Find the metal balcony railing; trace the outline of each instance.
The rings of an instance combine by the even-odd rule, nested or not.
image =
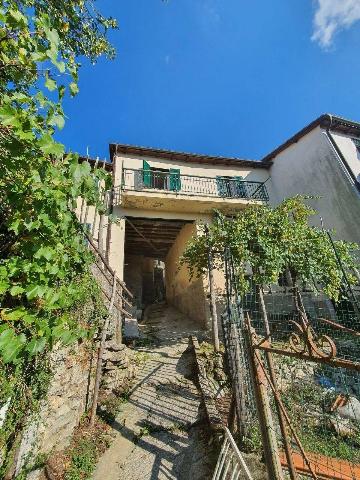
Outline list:
[[[269,200],[267,189],[263,182],[251,181],[244,180],[240,177],[217,176],[215,178],[191,175],[183,175],[176,171],[169,171],[134,169],[127,169],[123,169],[122,190],[147,191],[152,190],[161,191],[165,193],[177,193],[182,195],[207,196],[230,198],[239,198],[259,200],[266,202]]]

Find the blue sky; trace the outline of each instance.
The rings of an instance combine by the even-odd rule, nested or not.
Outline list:
[[[167,0],[98,0],[97,4],[102,12],[117,18],[120,26],[110,37],[117,50],[117,58],[113,61],[102,59],[94,66],[84,62],[80,72],[80,93],[73,99],[65,100],[65,111],[68,117],[66,125],[58,137],[69,148],[84,155],[88,146],[91,157],[109,158],[108,142],[125,143],[191,152],[259,159],[322,113],[329,112],[360,121],[360,0]]]

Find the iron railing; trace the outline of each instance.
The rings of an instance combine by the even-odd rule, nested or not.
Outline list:
[[[212,480],[238,480],[239,478],[249,480],[254,480],[247,466],[242,454],[239,450],[229,430],[225,426],[224,431],[224,440],[218,459],[214,474],[213,475]]]
[[[175,193],[183,195],[206,196],[229,198],[240,198],[258,200],[266,202],[269,200],[267,189],[263,182],[242,180],[241,177],[236,177],[218,176],[214,178],[200,176],[179,174],[176,170],[172,171],[133,169],[123,169],[122,190],[146,191],[151,190],[161,191],[164,193]]]

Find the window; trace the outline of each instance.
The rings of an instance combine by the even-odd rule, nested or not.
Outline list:
[[[150,167],[151,175],[151,188],[157,189],[168,190],[170,186],[169,183],[169,173],[170,173],[169,169],[165,169],[157,168]]]
[[[155,167],[151,167],[149,163],[144,160],[143,162],[142,177],[142,188],[150,188],[164,190],[168,190],[177,191],[181,190],[181,183],[180,170],[171,168],[169,169],[164,169]],[[137,185],[139,182],[137,180]]]
[[[246,183],[243,181],[243,177],[218,176],[216,177],[217,187],[219,195],[223,197],[236,198],[248,198],[246,187]]]
[[[352,140],[355,145],[358,152],[360,153],[360,139],[354,138],[352,138]]]

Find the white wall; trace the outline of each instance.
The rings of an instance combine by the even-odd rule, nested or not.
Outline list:
[[[117,163],[123,161],[123,168],[140,169],[143,167],[143,160],[145,160],[149,163],[151,167],[158,168],[164,168],[168,169],[172,168],[176,168],[180,169],[182,175],[194,175],[214,178],[219,175],[236,176],[243,176],[245,180],[254,181],[264,181],[269,177],[267,169],[258,168],[250,169],[252,168],[242,166],[239,161],[239,167],[222,165],[215,165],[165,159],[142,156],[129,155],[127,156],[118,156],[113,160]]]
[[[339,159],[321,128],[317,127],[275,157],[270,171],[273,190],[277,203],[286,198],[297,194],[312,195],[318,195],[322,197],[309,202],[320,212],[326,228],[334,228],[336,232],[336,237],[351,241],[360,242],[360,196],[353,184],[351,184]],[[353,151],[348,139],[342,139],[341,147],[347,155]],[[320,219],[318,215],[312,222],[320,226]],[[337,135],[337,140],[341,137]]]
[[[349,167],[354,175],[359,182],[360,180],[360,156],[354,143],[351,137],[347,135],[339,133],[332,132],[332,135],[338,146],[345,158]]]

